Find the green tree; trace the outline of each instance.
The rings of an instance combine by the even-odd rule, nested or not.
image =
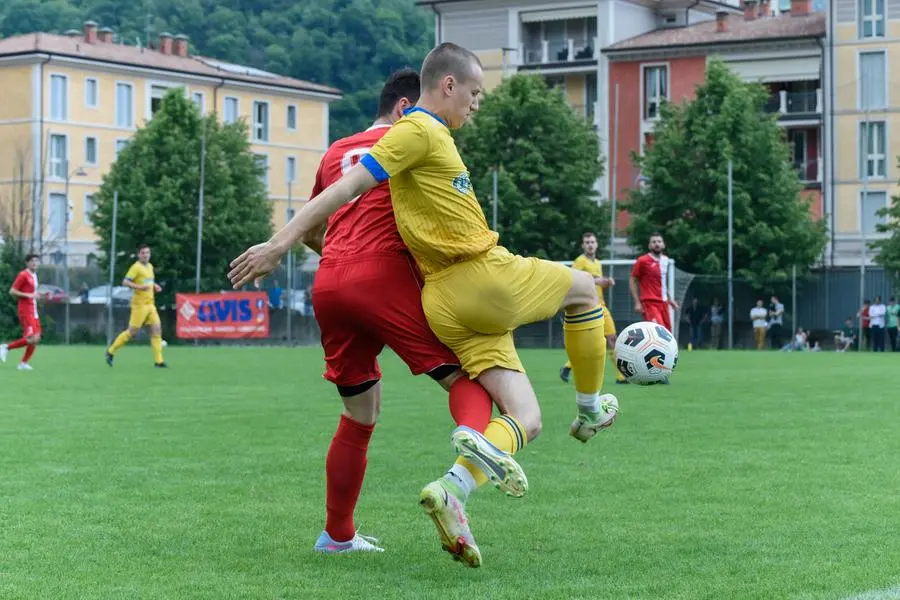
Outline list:
[[[868,247],[877,252],[874,260],[885,268],[891,274],[895,281],[900,281],[900,195],[891,196],[890,204],[877,212],[878,215],[885,218],[885,223],[876,224],[876,231],[880,233],[889,234],[889,237],[871,242]]]
[[[101,248],[110,248],[114,193],[118,191],[117,235],[116,239],[118,276],[124,273],[137,245],[144,242],[151,246],[159,278],[165,285],[161,300],[168,304],[176,291],[193,291],[195,287],[195,264],[198,223],[197,219],[202,130],[206,127],[206,149],[201,289],[206,291],[224,289],[228,262],[250,245],[265,239],[271,234],[271,210],[262,180],[263,170],[250,151],[246,126],[242,122],[226,125],[218,124],[213,115],[204,118],[179,88],[167,94],[153,119],[121,152],[95,198],[96,206],[92,221]],[[102,268],[108,268],[108,255],[100,260]]]
[[[801,197],[802,184],[792,165],[783,132],[773,117],[762,110],[769,94],[762,85],[744,82],[722,62],[716,59],[708,64],[705,83],[697,87],[695,99],[678,105],[664,104],[654,131],[654,140],[643,156],[632,157],[649,184],[633,191],[625,207],[630,214],[629,244],[642,251],[651,232],[658,231],[665,236],[671,254],[683,269],[700,274],[721,274],[727,271],[727,160],[733,160],[734,265],[736,275],[761,286],[789,278],[793,265],[804,270],[815,262],[827,242],[825,224],[811,218],[808,202]]]
[[[492,167],[498,167],[498,228],[502,243],[513,252],[555,260],[568,259],[577,251],[581,232],[588,230],[596,231],[601,248],[609,242],[609,212],[605,205],[598,205],[593,185],[602,173],[597,137],[591,127],[569,107],[559,90],[549,89],[541,76],[519,75],[507,79],[491,93],[486,95],[475,118],[458,132],[457,143],[464,161],[471,171],[471,178],[490,224],[492,219]]]

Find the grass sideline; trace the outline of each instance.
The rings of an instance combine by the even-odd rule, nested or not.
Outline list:
[[[153,370],[149,347],[125,347],[112,370],[104,364],[102,348],[40,347],[31,373],[15,371],[16,351],[0,369],[0,461],[3,480],[0,507],[0,599],[180,599],[431,598],[741,598],[841,598],[894,587],[900,582],[900,537],[894,534],[900,507],[900,405],[896,378],[900,354],[683,352],[671,387],[616,386],[622,410],[617,426],[585,446],[566,436],[574,412],[573,391],[557,379],[562,351],[526,351],[522,353],[544,407],[544,434],[519,455],[533,488],[527,498],[516,500],[484,488],[470,501],[470,517],[486,563],[481,570],[465,570],[441,552],[430,522],[417,508],[418,489],[444,471],[454,460],[447,436],[452,428],[444,393],[426,377],[412,378],[394,355],[385,356],[384,410],[370,449],[368,474],[357,519],[363,533],[379,537],[388,551],[376,556],[317,557],[311,549],[324,521],[324,455],[337,421],[339,398],[322,378],[320,349],[168,347],[169,371]]]

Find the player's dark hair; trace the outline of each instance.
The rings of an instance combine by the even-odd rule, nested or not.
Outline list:
[[[411,105],[416,105],[421,92],[421,81],[418,72],[410,68],[405,68],[392,73],[384,85],[380,94],[377,117],[383,117],[392,112],[397,104],[402,98],[406,98]]]
[[[30,253],[26,255],[25,260],[26,263],[31,261],[31,260],[36,258],[40,258],[38,254],[32,253]]]
[[[594,237],[596,239],[597,235],[593,232],[589,231],[588,232],[584,232],[581,237],[582,241],[583,242],[586,238],[590,237]]]
[[[144,249],[148,249],[151,247],[147,244],[143,243],[137,246],[137,252],[139,252],[143,250]]]
[[[429,52],[424,61],[421,69],[422,89],[435,89],[445,75],[451,75],[460,82],[464,82],[474,75],[473,65],[483,68],[479,58],[472,52],[456,44],[446,42],[439,45]]]
[[[653,238],[656,237],[664,238],[662,234],[658,232],[654,232],[649,236],[648,241]]]

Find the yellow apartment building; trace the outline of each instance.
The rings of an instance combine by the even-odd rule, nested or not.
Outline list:
[[[119,152],[139,128],[151,120],[163,95],[172,88],[182,88],[204,112],[214,111],[226,123],[242,119],[247,121],[253,151],[267,168],[266,180],[275,228],[283,225],[288,217],[288,198],[293,201],[295,211],[309,196],[319,161],[329,144],[329,104],[342,96],[337,89],[190,54],[187,37],[162,34],[151,49],[115,43],[113,31],[88,21],[81,31],[71,30],[65,35],[34,33],[0,40],[0,140],[0,201],[11,198],[12,190],[25,190],[34,211],[43,217],[34,220],[33,238],[42,240],[45,251],[54,262],[61,260],[64,239],[68,233],[69,263],[75,266],[97,251],[91,220],[93,196]]]
[[[890,197],[900,192],[897,187],[900,149],[900,80],[890,76],[893,67],[900,66],[900,3],[896,0],[835,0],[834,10],[830,11],[834,78],[832,93],[834,98],[833,131],[834,172],[830,182],[833,187],[833,209],[830,226],[833,232],[832,256],[834,264],[859,265],[863,241],[870,241],[880,235],[875,232],[876,225],[885,219],[875,214],[890,201]]]

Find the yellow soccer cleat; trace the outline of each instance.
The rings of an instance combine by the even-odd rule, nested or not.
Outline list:
[[[586,443],[604,429],[612,426],[616,419],[619,411],[618,399],[613,394],[605,394],[600,397],[600,411],[596,413],[590,412],[580,409],[578,414],[570,428],[570,435],[582,442]]]
[[[438,480],[427,485],[420,494],[420,504],[436,526],[444,550],[451,554],[454,560],[459,561],[469,567],[477,568],[481,566],[481,554],[469,527],[464,504]]]

